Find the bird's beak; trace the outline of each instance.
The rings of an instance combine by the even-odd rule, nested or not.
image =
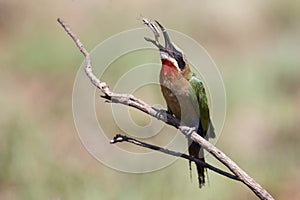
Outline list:
[[[175,47],[174,47],[168,34],[166,30],[159,22],[155,20],[155,21],[160,28],[163,34],[165,42],[165,49],[163,49],[169,53],[169,54],[174,51]]]
[[[155,24],[151,22],[152,21],[146,18],[143,18],[143,22],[151,29],[154,34],[155,38],[155,40],[145,37],[143,38],[147,41],[150,42],[156,46],[161,51],[165,52],[170,55],[174,54],[174,53],[176,49],[172,43],[170,38],[166,30],[159,22],[155,20],[156,24],[158,25],[161,30],[162,31],[165,42],[165,46],[161,45],[158,40],[159,34],[159,33],[158,29],[157,29]]]

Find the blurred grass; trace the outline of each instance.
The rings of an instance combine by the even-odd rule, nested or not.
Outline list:
[[[240,199],[256,199],[254,195],[244,186],[209,172],[210,184],[199,191],[195,180],[190,184],[187,161],[180,161],[160,171],[141,175],[120,173],[101,165],[89,155],[79,141],[73,122],[71,106],[72,86],[76,72],[83,59],[70,39],[56,22],[56,17],[62,17],[70,24],[89,50],[112,34],[128,29],[143,26],[137,19],[141,15],[159,20],[168,27],[190,35],[205,47],[219,66],[227,90],[228,106],[227,118],[223,132],[217,145],[278,199],[299,199],[300,178],[299,174],[300,114],[300,61],[299,57],[300,47],[300,22],[299,1],[244,1],[231,0],[225,3],[207,1],[199,3],[192,1],[173,1],[173,3],[156,1],[146,2],[137,1],[119,2],[109,0],[84,2],[78,1],[13,1],[1,0],[0,5],[0,58],[1,62],[0,85],[0,103],[1,107],[0,124],[0,199],[191,199],[195,197],[205,199]],[[113,84],[131,65],[149,59],[156,59],[152,56],[144,56],[136,53],[118,61],[129,65],[121,70],[112,67],[107,73],[105,79]],[[144,88],[136,94],[155,104],[156,100],[150,98],[148,89]],[[112,124],[111,119],[107,117],[108,128]],[[99,106],[108,106],[99,99]],[[116,126],[112,126],[111,133],[118,130]],[[209,162],[217,164],[210,156]],[[143,122],[137,122],[147,124],[147,119]],[[122,12],[122,17],[117,16]]]

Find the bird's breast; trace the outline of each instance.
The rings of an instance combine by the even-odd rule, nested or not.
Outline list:
[[[166,65],[163,65],[160,74],[160,79],[161,89],[164,97],[169,108],[174,115],[179,119],[183,120],[187,125],[194,126],[198,125],[199,119],[199,109],[197,101],[195,96],[191,90],[190,82],[183,76],[176,69]]]

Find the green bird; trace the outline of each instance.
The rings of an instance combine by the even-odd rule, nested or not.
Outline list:
[[[196,128],[199,135],[207,139],[216,137],[210,116],[210,115],[207,97],[203,82],[190,70],[189,64],[184,54],[171,40],[165,28],[160,23],[156,21],[156,23],[160,28],[164,36],[165,46],[161,45],[158,41],[159,35],[154,23],[149,23],[151,22],[145,18],[144,23],[148,25],[153,32],[156,40],[145,38],[145,40],[153,43],[159,49],[162,66],[160,73],[160,80],[161,90],[168,107],[168,112],[183,122],[188,126]],[[190,155],[205,161],[203,148],[197,143],[188,138],[188,150]],[[200,164],[195,163],[197,168],[199,187],[201,188],[205,183],[205,168]],[[191,162],[189,162],[190,170],[191,168]]]

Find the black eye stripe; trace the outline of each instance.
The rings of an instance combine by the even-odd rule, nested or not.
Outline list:
[[[183,57],[181,53],[179,52],[174,52],[174,57],[177,62],[179,67],[181,70],[184,69],[186,63],[185,62],[183,59]]]

